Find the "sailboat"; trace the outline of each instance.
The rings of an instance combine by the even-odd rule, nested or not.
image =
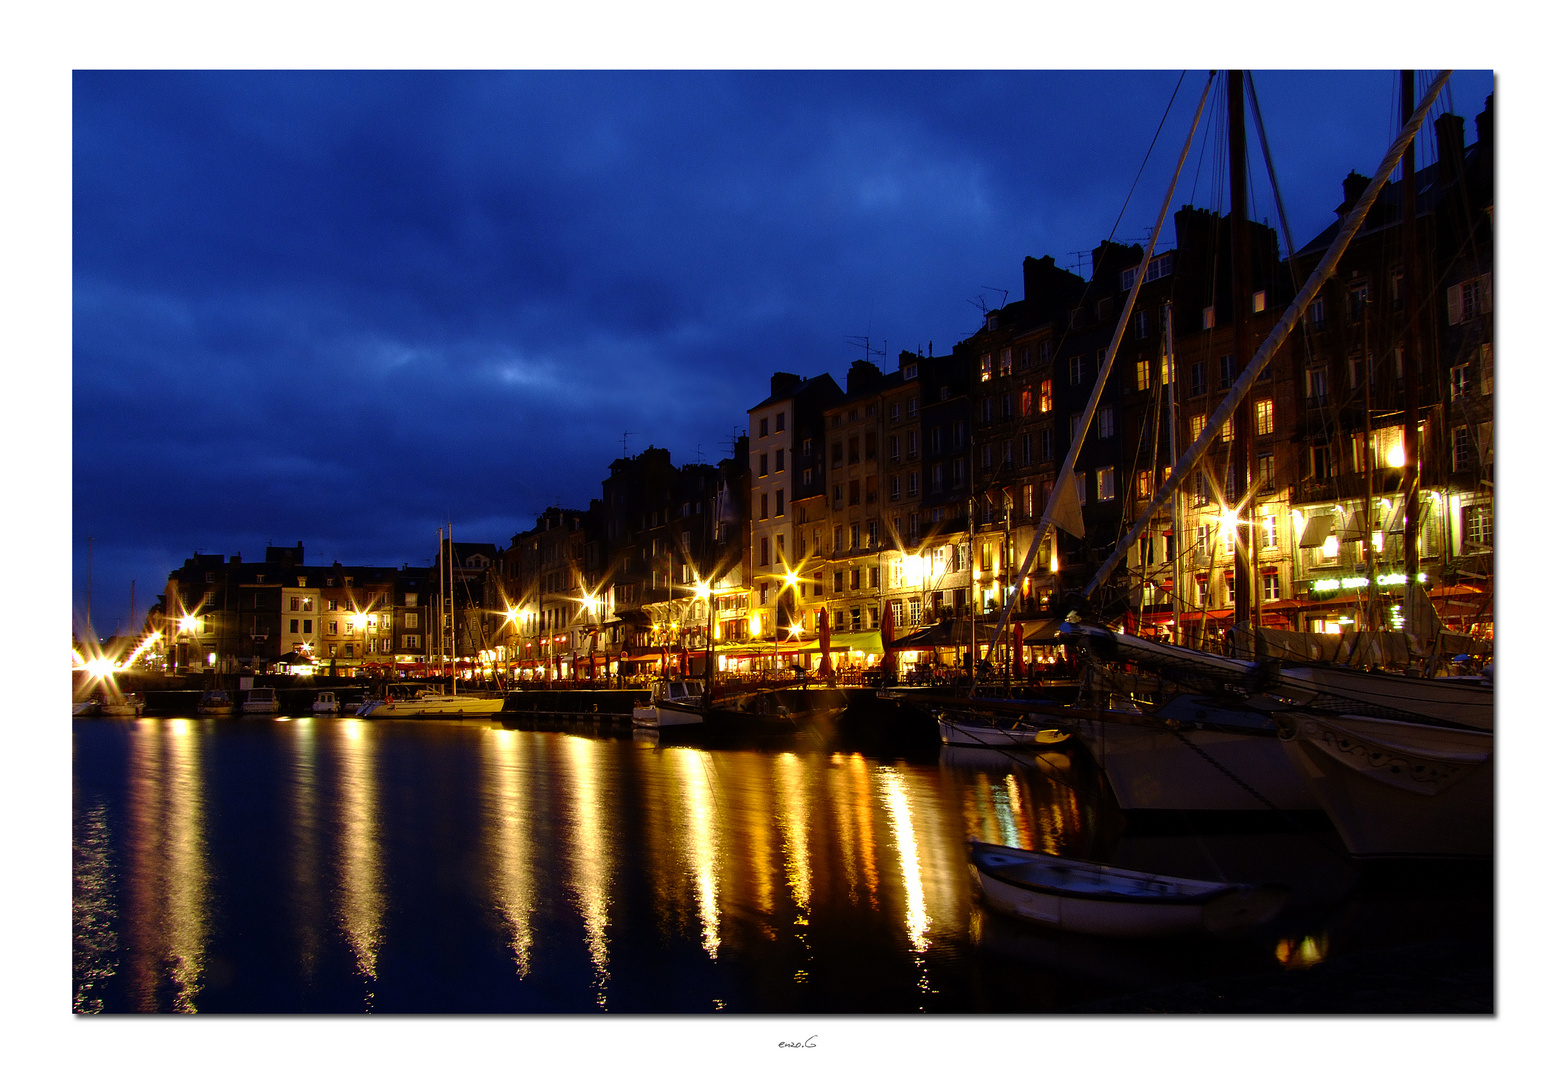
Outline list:
[[[1090,644],[1113,660],[1129,661],[1166,678],[1217,687],[1241,708],[1258,712],[1278,730],[1280,746],[1353,855],[1485,855],[1492,849],[1494,695],[1488,685],[1393,675],[1311,664],[1293,665],[1221,657],[1094,628],[1078,628]],[[1103,583],[1202,458],[1339,261],[1395,165],[1404,154],[1448,77],[1444,72],[1415,109],[1316,268],[1187,452],[1083,591],[1085,597]],[[1043,514],[1035,540],[1054,519],[1059,495],[1074,485],[1061,484]]]
[[[367,699],[355,713],[359,717],[369,719],[411,718],[491,718],[503,709],[506,695],[502,692],[460,692],[456,686],[456,670],[454,665],[445,685],[439,688],[424,686],[398,693],[391,687],[383,697]],[[455,621],[454,574],[451,528],[449,523],[443,530],[438,530],[440,607],[451,609]],[[441,652],[446,653],[444,614],[436,618],[441,630]],[[451,640],[453,657],[456,651],[456,628],[454,620]]]

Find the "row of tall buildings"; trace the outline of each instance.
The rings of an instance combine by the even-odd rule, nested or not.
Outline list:
[[[867,662],[882,653],[883,621],[954,659],[968,637],[988,640],[1007,587],[1018,582],[1023,622],[1061,616],[1162,484],[1323,255],[1369,181],[1351,172],[1335,223],[1285,257],[1274,228],[1246,220],[1237,245],[1235,217],[1188,206],[1176,212],[1174,246],[1153,256],[1097,410],[1086,408],[1145,251],[1134,245],[1101,243],[1086,278],[1043,258],[1023,260],[1023,298],[986,314],[983,328],[945,353],[901,352],[894,371],[856,360],[844,376],[776,373],[724,462],[676,465],[662,448],[615,460],[586,508],[550,507],[507,545],[444,543],[433,568],[305,566],[302,548],[269,548],[263,562],[197,554],[171,575],[164,605],[174,668],[259,667],[280,662],[348,673],[373,665],[418,670],[446,657],[548,679],[640,671],[675,655],[716,657],[720,669],[815,665],[824,618],[837,665]],[[1261,625],[1318,633],[1400,628],[1404,576],[1419,574],[1448,628],[1489,637],[1493,572],[1493,126],[1489,100],[1469,145],[1459,116],[1436,120],[1437,161],[1415,175],[1415,244],[1405,244],[1404,184],[1389,183],[1326,284],[1192,476],[1087,604],[1098,618],[1196,644],[1234,624],[1237,592]],[[1025,568],[1036,523],[1056,482],[1076,484],[1084,536],[1051,528]],[[1082,424],[1089,427],[1070,482],[1059,470]],[[1405,513],[1417,520],[1416,566],[1405,564]],[[1234,251],[1250,262],[1243,296],[1232,287]],[[1236,562],[1233,548],[1249,536],[1254,558]]]

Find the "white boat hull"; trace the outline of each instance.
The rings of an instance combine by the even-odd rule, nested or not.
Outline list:
[[[1362,857],[1483,857],[1494,853],[1494,738],[1493,733],[1356,716],[1323,717],[1294,715],[1281,725],[1286,736],[1281,743],[1299,774],[1311,788],[1351,854]]]
[[[105,703],[99,706],[99,715],[111,718],[135,718],[140,716],[143,710],[141,705],[130,703]]]
[[[638,728],[653,729],[699,725],[704,721],[703,713],[696,707],[677,703],[661,701],[647,706],[638,706],[633,709],[633,725]]]
[[[1290,811],[1307,811],[1320,809],[1311,787],[1303,779],[1275,733],[1244,734],[1208,729],[1190,729],[1177,733],[1142,722],[1124,722],[1087,716],[1069,721],[1053,718],[1054,722],[1075,732],[1105,773],[1119,806],[1124,810],[1189,811],[1264,811],[1273,808]]]
[[[415,699],[400,701],[369,701],[356,713],[361,717],[375,719],[430,717],[471,718],[489,718],[501,711],[505,702],[504,697],[474,697],[462,695],[432,695]]]
[[[1340,667],[1304,666],[1280,670],[1276,679],[1286,694],[1310,703],[1312,708],[1358,715],[1369,714],[1418,722],[1422,719],[1457,724],[1485,731],[1494,731],[1494,689],[1488,685],[1464,680],[1420,678]]]
[[[1021,918],[1072,933],[1121,937],[1164,937],[1207,932],[1227,933],[1248,929],[1274,918],[1288,895],[1277,887],[1227,884],[1136,873],[1116,868],[975,843],[972,864],[986,901],[998,909]],[[1039,863],[1046,861],[1064,868],[1058,873],[1048,864],[1040,874]]]
[[[1004,727],[978,722],[964,722],[938,718],[938,726],[942,742],[949,746],[999,748],[1043,749],[1045,745],[1036,740],[1041,729],[1028,725],[1017,727]]]

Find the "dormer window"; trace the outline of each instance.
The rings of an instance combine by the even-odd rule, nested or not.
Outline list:
[[[914,363],[903,365],[902,374],[905,381],[911,380],[918,377],[918,365]]]

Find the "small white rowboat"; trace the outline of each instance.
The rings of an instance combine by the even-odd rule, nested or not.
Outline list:
[[[971,841],[971,860],[986,900],[1000,911],[1069,932],[1120,937],[1156,937],[1205,932],[1223,935],[1241,932],[1270,921],[1282,908],[1289,893],[1281,886],[1222,883],[1158,875],[1052,855]]]

